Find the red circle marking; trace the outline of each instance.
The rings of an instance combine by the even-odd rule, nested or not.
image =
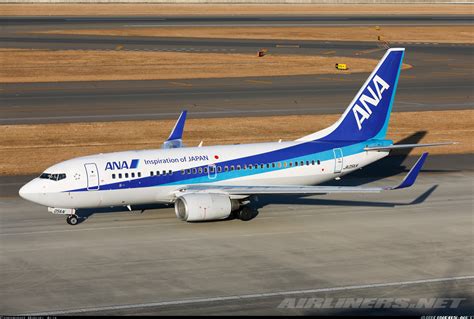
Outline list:
[[[215,159],[219,159],[219,156],[217,155],[214,156]]]

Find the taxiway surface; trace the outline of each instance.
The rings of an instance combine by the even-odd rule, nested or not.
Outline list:
[[[348,309],[282,309],[277,307],[285,297],[385,297],[418,299],[438,297],[465,298],[459,309],[381,309],[381,313],[401,313],[420,314],[441,313],[458,314],[472,312],[473,306],[473,180],[472,155],[428,158],[426,165],[413,189],[389,192],[381,194],[296,197],[292,196],[261,197],[259,216],[248,222],[232,220],[207,223],[186,223],[177,220],[172,208],[150,210],[142,214],[121,212],[95,214],[77,226],[67,226],[63,217],[48,214],[44,208],[27,202],[6,191],[0,200],[0,244],[2,283],[0,294],[0,312],[6,314],[35,313],[130,314],[222,314],[228,313],[272,314],[345,314]],[[403,176],[398,174],[382,179],[381,170],[368,169],[367,176],[373,176],[377,185],[396,183]],[[392,167],[392,173],[399,173],[414,162],[414,158],[409,158],[400,166]],[[351,184],[351,178],[347,177],[337,183]],[[19,185],[3,186],[10,189],[18,189]]]

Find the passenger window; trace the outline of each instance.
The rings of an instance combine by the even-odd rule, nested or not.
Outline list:
[[[287,167],[287,162],[284,162],[284,167]]]
[[[115,179],[116,177],[116,175],[114,174],[112,174],[112,179]]]
[[[315,161],[313,159],[311,162],[312,165],[315,165]]]
[[[171,171],[170,169],[168,173],[170,174],[168,175],[170,175],[174,174],[173,173],[172,169]]]
[[[320,165],[320,160],[317,160],[317,164]]]
[[[200,175],[203,171],[202,168],[198,168],[198,172]]]
[[[166,175],[166,171],[164,169],[162,172],[162,175]]]
[[[181,171],[181,175],[184,175],[185,174],[185,170],[183,168]]]
[[[222,172],[222,167],[220,166],[217,167],[217,171],[218,173]]]
[[[310,165],[308,160],[307,162],[306,160],[306,165]]]
[[[158,171],[156,171],[156,175],[159,176],[160,174],[160,172]]]
[[[270,164],[268,162],[266,165],[267,168],[270,168]]]
[[[154,174],[154,172],[152,171],[150,171],[150,176],[153,176]]]
[[[249,164],[248,168],[251,170],[253,166],[251,165],[253,164]]]
[[[138,172],[138,177],[141,177],[141,172]]]
[[[196,174],[197,171],[196,168],[193,168],[192,171],[193,174]]]
[[[298,166],[298,162],[295,162],[294,165],[295,167]]]
[[[128,178],[129,176],[129,174],[127,173],[125,173],[125,178]]]
[[[133,171],[131,174],[132,179],[133,178],[135,177],[135,173]]]
[[[274,163],[272,163],[272,168],[275,168],[276,166],[276,164]]]
[[[279,169],[280,168],[282,167],[281,162],[278,163],[278,164]]]
[[[241,168],[240,164],[239,166],[238,164],[236,167],[237,170],[240,170]]]
[[[119,172],[118,176],[121,180],[122,177],[122,174],[120,173]]]
[[[300,162],[301,166],[304,166],[304,161],[302,161]]]
[[[234,166],[232,164],[230,167],[230,171],[234,171]]]
[[[227,172],[229,170],[228,166],[225,166],[224,168],[224,172]]]
[[[264,168],[264,164],[261,164],[260,167],[262,170]]]
[[[190,174],[191,172],[191,170],[190,169],[186,169],[186,174]]]

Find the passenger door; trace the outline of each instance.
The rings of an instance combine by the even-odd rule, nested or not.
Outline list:
[[[87,189],[90,190],[99,190],[100,185],[99,184],[99,174],[97,169],[97,165],[94,163],[88,163],[84,165],[86,166],[85,167],[87,179]]]

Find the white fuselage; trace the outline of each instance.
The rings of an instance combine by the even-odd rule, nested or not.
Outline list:
[[[266,186],[271,185],[315,185],[354,171],[386,156],[389,152],[365,152],[361,143],[345,145],[334,149],[330,146],[298,141],[290,142],[164,149],[117,152],[80,157],[59,163],[47,169],[44,173],[51,174],[52,178],[36,178],[22,188],[20,194],[25,198],[45,206],[63,208],[88,208],[174,202],[175,191],[185,185],[214,183],[224,185]],[[57,178],[60,174],[64,174],[62,178]]]

